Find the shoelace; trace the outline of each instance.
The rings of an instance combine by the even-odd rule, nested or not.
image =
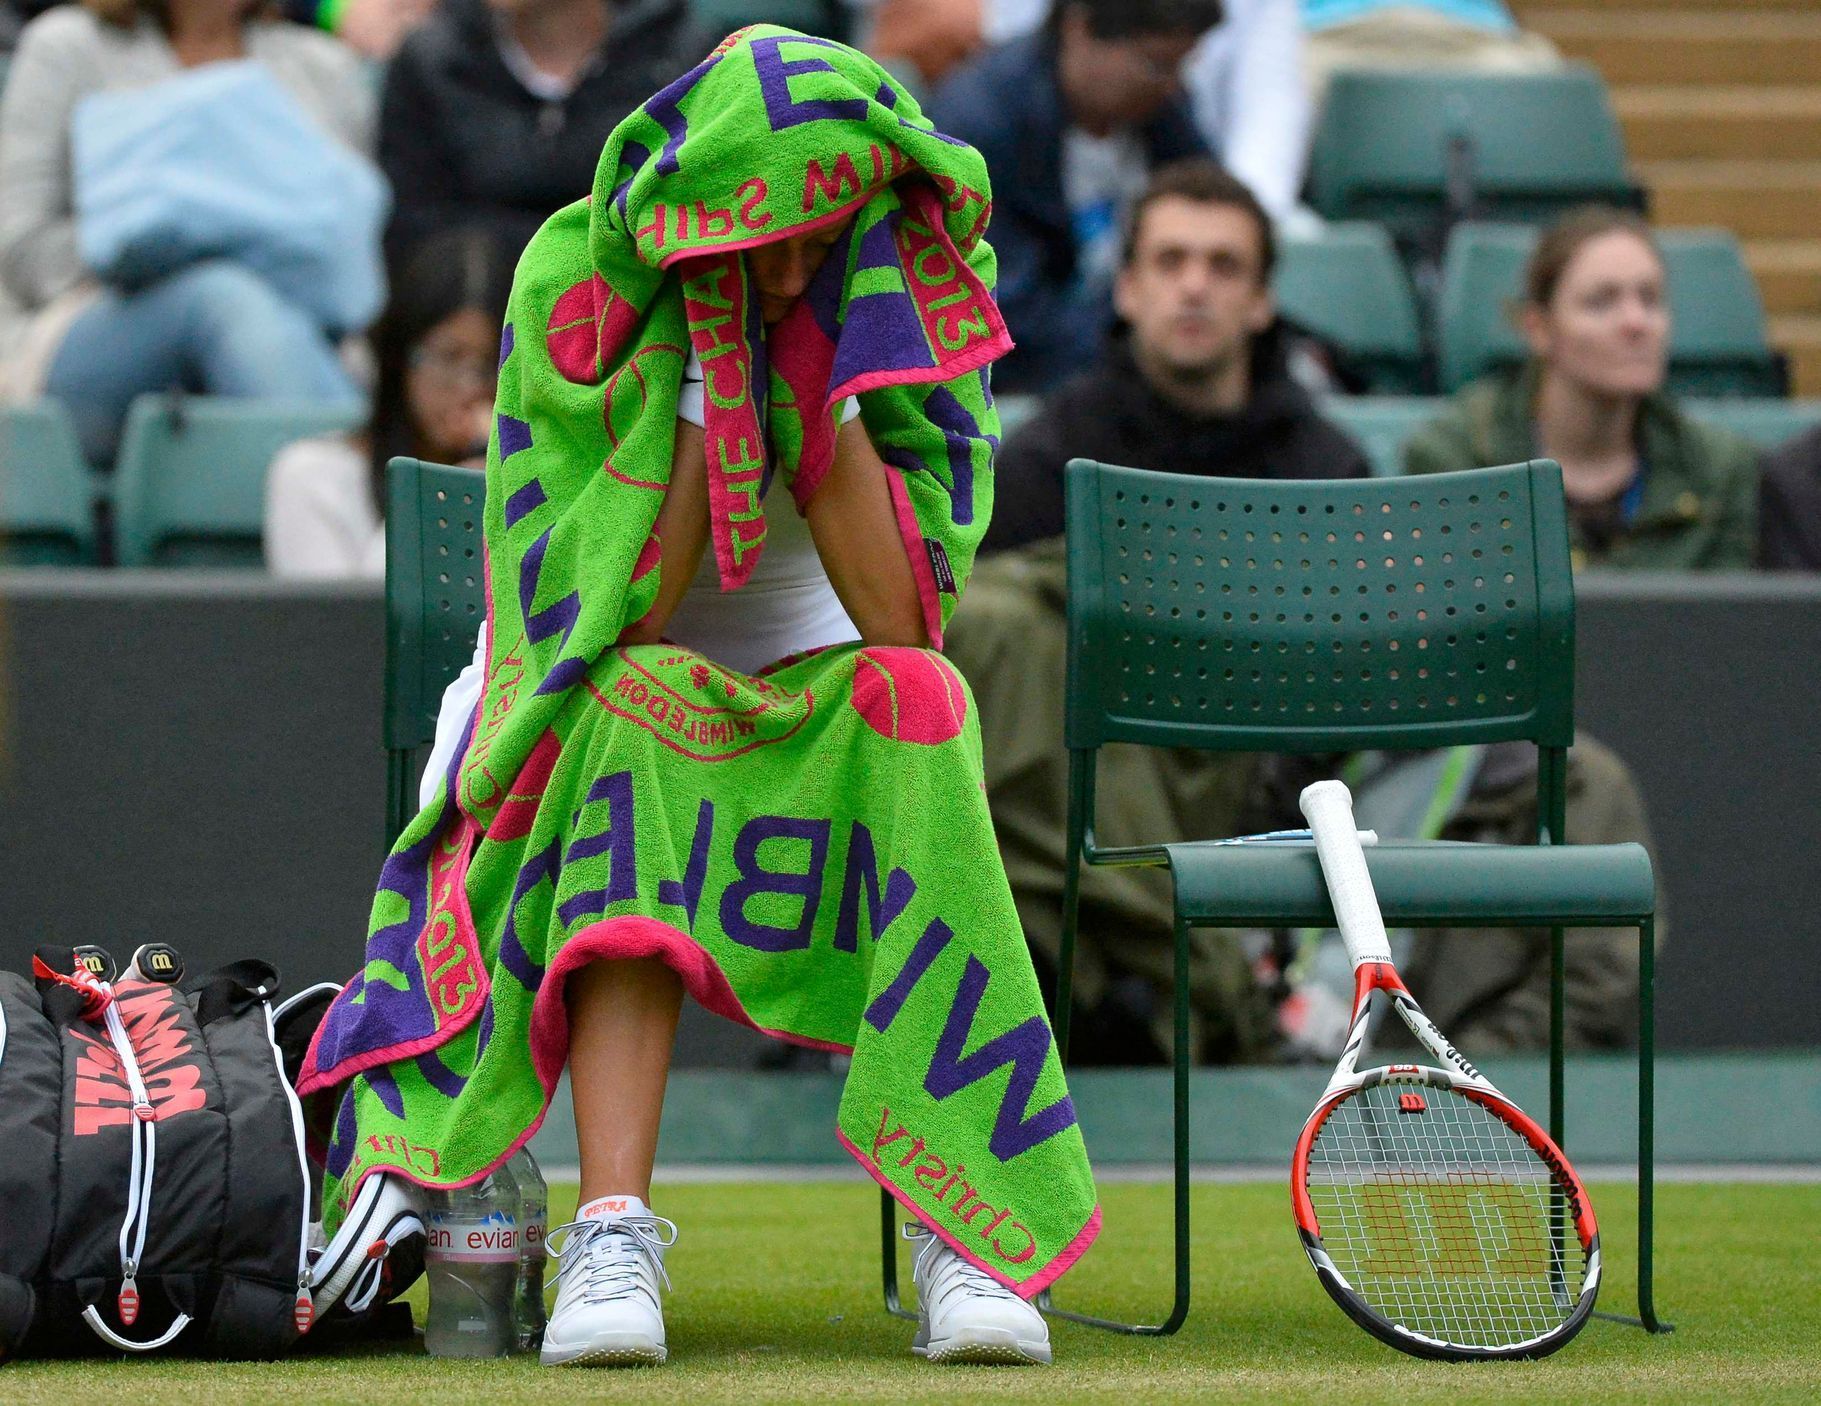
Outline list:
[[[988,1274],[962,1257],[926,1227],[916,1223],[903,1225],[902,1234],[905,1241],[923,1241],[914,1260],[913,1275],[932,1310],[957,1293],[966,1298],[1004,1298],[1009,1292]],[[937,1256],[943,1248],[949,1250],[946,1268],[924,1284],[925,1263]]]
[[[547,1255],[560,1263],[556,1280],[561,1294],[567,1277],[575,1280],[583,1304],[605,1303],[639,1293],[652,1293],[641,1271],[650,1267],[666,1290],[672,1288],[663,1264],[662,1252],[675,1244],[678,1232],[674,1222],[652,1215],[631,1215],[608,1220],[588,1218],[570,1222],[549,1232],[545,1242]]]

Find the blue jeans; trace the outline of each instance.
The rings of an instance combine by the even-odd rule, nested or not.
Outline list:
[[[74,322],[51,362],[45,390],[69,406],[86,458],[100,467],[113,463],[127,409],[135,396],[174,388],[214,395],[357,403],[362,394],[341,365],[333,343],[308,316],[280,296],[259,275],[229,260],[202,261],[136,292],[109,291]]]

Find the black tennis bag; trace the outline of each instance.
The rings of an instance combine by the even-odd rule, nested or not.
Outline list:
[[[320,985],[280,1004],[278,973],[263,961],[240,961],[181,986],[182,962],[168,946],[142,947],[128,972],[114,981],[113,960],[98,948],[39,948],[31,977],[0,971],[0,1360],[116,1349],[145,1352],[169,1346],[210,1357],[269,1358],[286,1352],[341,1298],[368,1311],[416,1277],[390,1274],[389,1251],[422,1227],[399,1191],[375,1184],[362,1216],[352,1216],[334,1246],[322,1247],[314,1222],[320,1182],[306,1153],[304,1123],[292,1085],[297,1065],[336,988]],[[332,1268],[337,1282],[325,1294],[323,1280]]]

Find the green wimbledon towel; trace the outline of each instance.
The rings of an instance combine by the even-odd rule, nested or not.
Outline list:
[[[836,1135],[857,1160],[933,1231],[1022,1295],[1036,1294],[1084,1252],[1100,1224],[1091,1172],[993,837],[970,692],[937,651],[851,645],[790,657],[749,677],[675,644],[615,645],[653,604],[659,569],[653,527],[668,481],[686,347],[704,366],[712,539],[723,589],[739,589],[765,545],[765,510],[802,510],[830,464],[841,400],[857,394],[864,426],[883,459],[930,637],[938,646],[988,518],[997,427],[986,367],[1011,346],[993,301],[987,173],[976,151],[937,132],[882,69],[850,48],[770,26],[741,30],[621,124],[605,147],[592,197],[553,216],[523,255],[507,317],[485,513],[490,640],[485,689],[436,797],[401,836],[380,877],[363,969],[338,996],[311,1049],[301,1086],[326,1113],[326,1221],[336,1222],[365,1174],[388,1169],[435,1188],[477,1181],[535,1132],[567,1057],[566,977],[588,961],[657,955],[707,1008],[785,1039],[853,1053]],[[750,296],[741,249],[845,219],[843,234],[791,315],[767,331]],[[780,473],[792,499],[764,490]]]

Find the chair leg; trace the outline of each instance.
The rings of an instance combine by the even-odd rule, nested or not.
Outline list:
[[[1038,1297],[1038,1306],[1050,1316],[1114,1332],[1136,1335],[1159,1336],[1175,1334],[1186,1319],[1190,1302],[1190,1142],[1189,1131],[1190,1003],[1188,927],[1178,918],[1175,930],[1175,963],[1173,1093],[1174,1163],[1173,1167],[1174,1297],[1169,1316],[1159,1325],[1133,1324],[1055,1307],[1048,1291]]]
[[[882,1278],[884,1305],[889,1314],[915,1321],[918,1315],[903,1306],[899,1287],[897,1251],[899,1238],[897,1205],[889,1191],[881,1187],[881,1226]]]

